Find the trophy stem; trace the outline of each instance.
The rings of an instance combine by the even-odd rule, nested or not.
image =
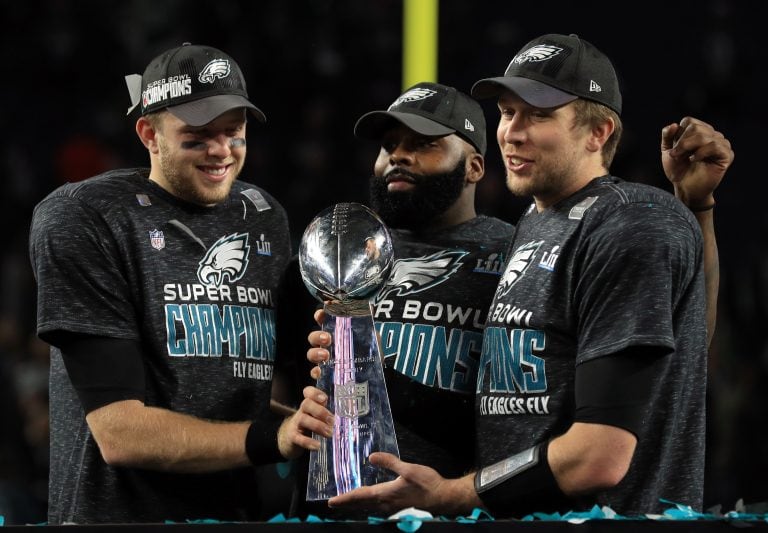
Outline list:
[[[335,459],[334,466],[339,493],[343,493],[361,486],[359,466],[361,462],[359,444],[358,410],[354,403],[347,407],[347,413],[353,416],[340,416],[338,408],[335,413],[333,451]],[[338,316],[336,320],[334,337],[337,341],[334,351],[335,364],[333,379],[335,390],[351,392],[344,397],[353,397],[356,379],[355,372],[352,323],[351,317],[344,317]]]

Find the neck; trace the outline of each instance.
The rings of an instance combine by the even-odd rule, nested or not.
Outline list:
[[[540,212],[550,207],[571,196],[589,184],[595,178],[606,175],[609,171],[601,164],[599,165],[592,165],[578,172],[576,178],[564,180],[555,188],[551,194],[539,195],[534,195],[534,201],[538,212]]]
[[[458,225],[473,219],[477,216],[474,204],[474,196],[471,202],[465,201],[461,198],[441,214],[433,218],[421,228],[411,228],[417,231],[424,230],[433,231],[440,230]]]

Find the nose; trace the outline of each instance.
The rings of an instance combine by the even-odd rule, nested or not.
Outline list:
[[[208,140],[207,144],[208,150],[208,155],[214,157],[223,159],[229,156],[232,150],[231,141],[232,140],[228,135],[221,134]]]
[[[499,143],[519,144],[525,141],[525,134],[524,121],[520,114],[515,114],[511,119],[502,119],[499,124],[497,132],[497,136]]]
[[[402,141],[395,146],[391,150],[389,154],[389,159],[391,164],[395,165],[400,164],[411,164],[413,156],[413,152],[406,147]]]

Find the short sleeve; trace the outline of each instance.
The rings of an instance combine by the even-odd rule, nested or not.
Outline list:
[[[576,264],[582,269],[574,303],[580,318],[578,325],[578,362],[613,353],[633,346],[656,347],[662,353],[668,353],[674,349],[673,315],[685,294],[696,281],[696,275],[701,266],[701,236],[699,228],[671,208],[656,204],[636,203],[622,206],[586,237]]]
[[[37,285],[37,332],[41,339],[55,346],[61,333],[68,332],[127,339],[137,339],[137,318],[128,284],[122,269],[120,252],[110,228],[97,212],[76,198],[65,196],[52,196],[40,203],[35,209],[30,230],[30,257]]]

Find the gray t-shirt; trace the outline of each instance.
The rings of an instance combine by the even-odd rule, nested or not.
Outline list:
[[[707,359],[704,286],[701,231],[693,215],[675,197],[662,190],[608,176],[596,179],[573,196],[539,213],[532,207],[519,221],[507,265],[489,311],[478,377],[476,404],[480,466],[491,464],[564,432],[574,421],[574,378],[577,364],[612,355],[629,347],[644,347],[645,353],[669,355],[665,373],[647,385],[653,391],[630,470],[618,486],[594,496],[590,502],[608,506],[625,515],[659,512],[668,506],[660,498],[701,509],[704,459],[706,367]]]
[[[431,466],[447,477],[461,476],[474,467],[474,430],[473,395],[487,309],[496,288],[514,226],[495,218],[479,216],[462,224],[435,232],[392,231],[396,261],[388,280],[374,301],[374,318],[381,340],[387,384],[401,459]]]
[[[193,206],[174,197],[149,180],[146,169],[118,170],[56,189],[36,207],[30,233],[30,252],[38,287],[38,335],[52,344],[50,380],[51,462],[49,485],[49,523],[150,522],[207,518],[223,520],[252,519],[255,486],[251,468],[208,474],[178,474],[109,466],[104,462],[85,421],[83,409],[66,372],[57,343],[66,332],[140,341],[145,372],[145,404],[213,420],[234,421],[268,419],[275,346],[274,308],[280,279],[290,255],[289,227],[284,209],[266,192],[245,182],[235,182],[227,200],[213,207]]]

